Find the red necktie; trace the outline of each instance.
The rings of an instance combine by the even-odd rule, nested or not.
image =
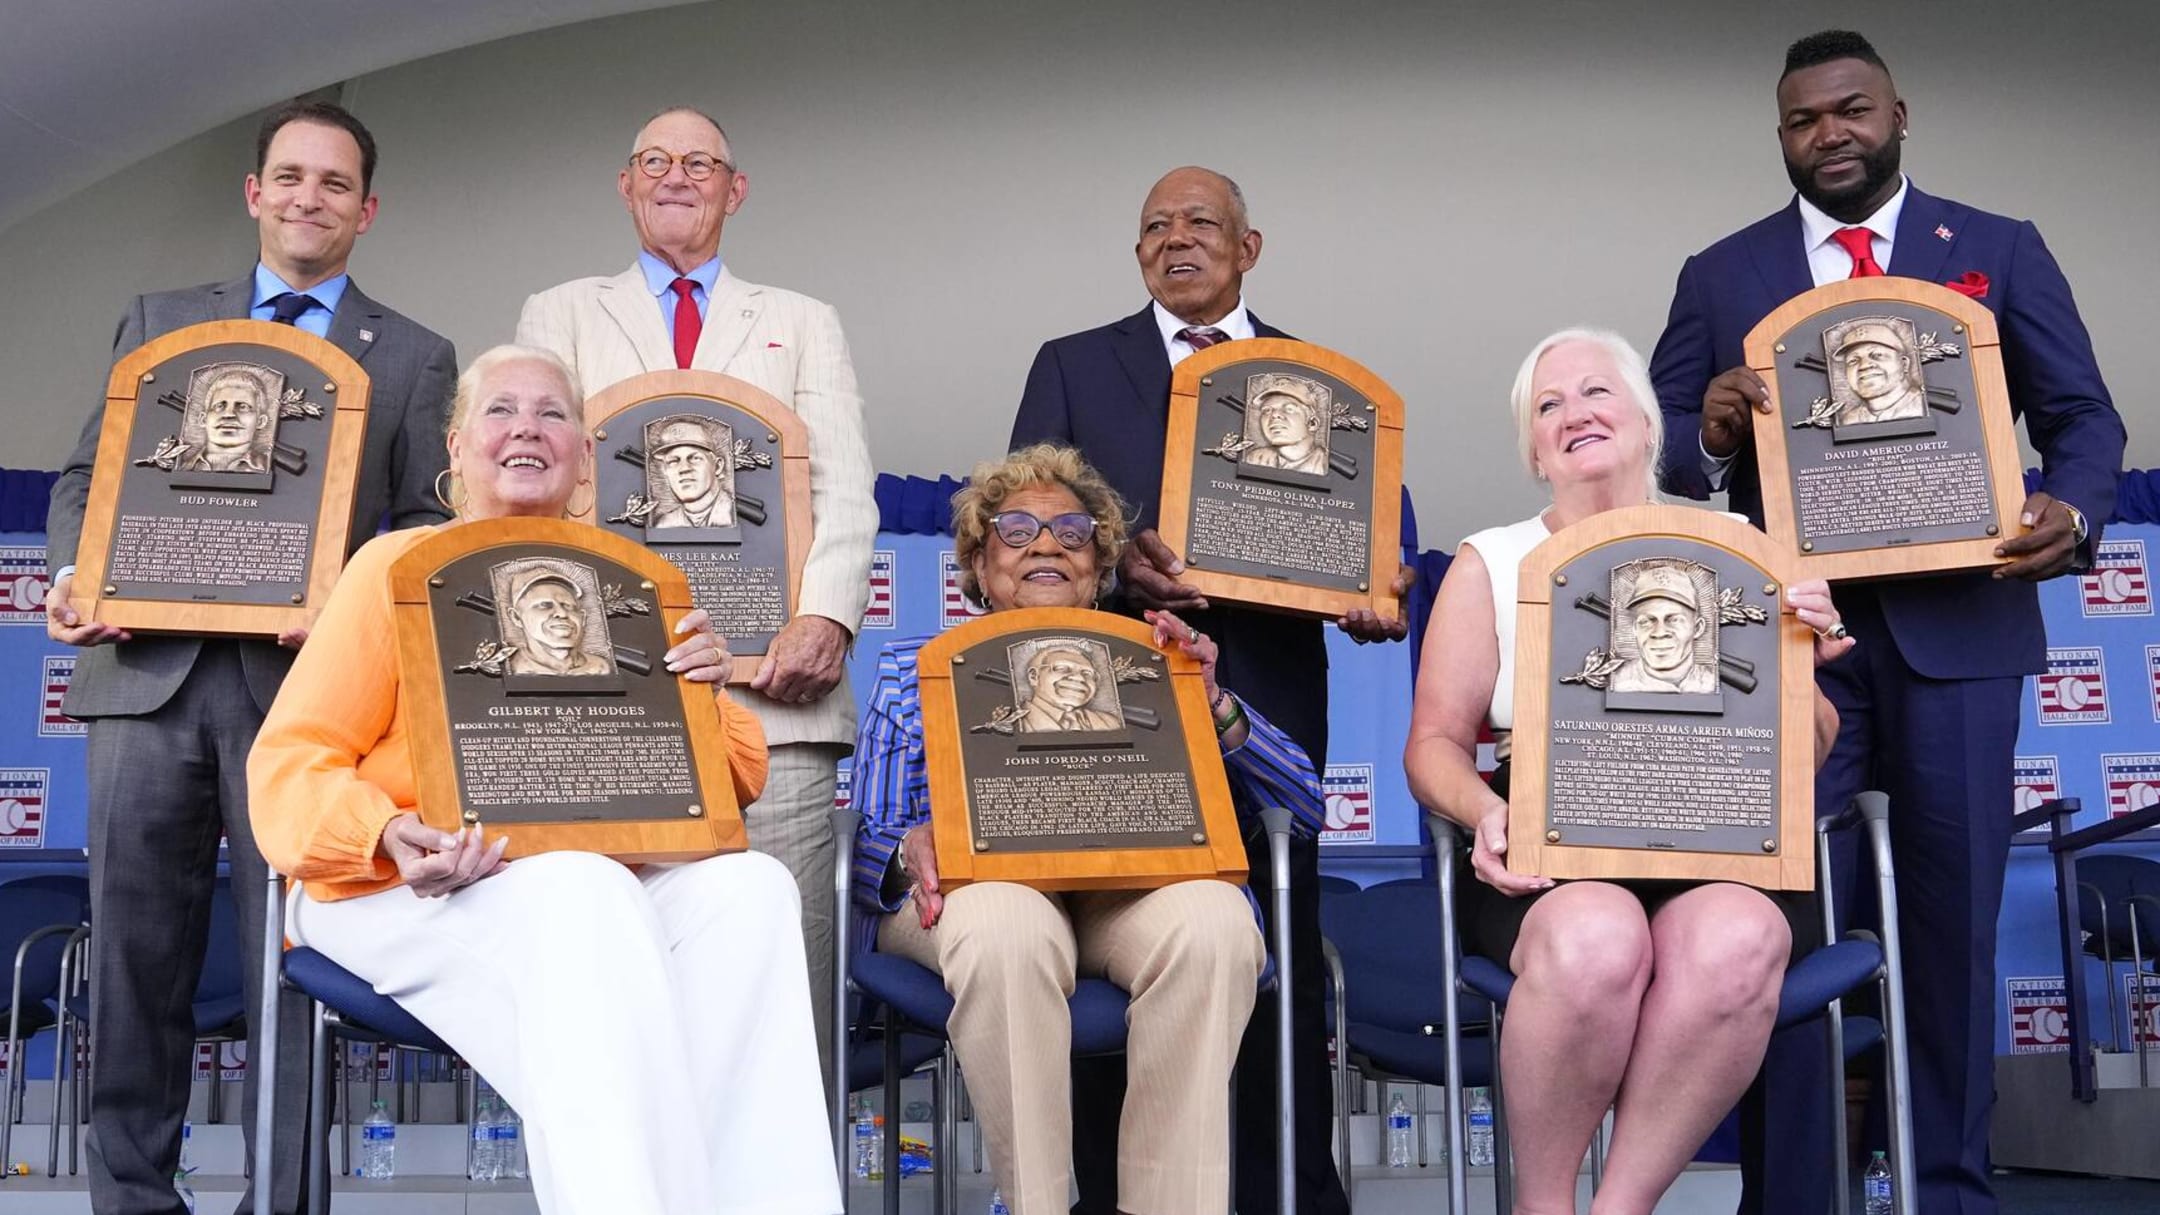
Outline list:
[[[702,331],[702,319],[693,296],[697,283],[685,277],[678,277],[669,285],[678,298],[674,314],[673,339],[678,368],[687,369],[691,367],[694,355]]]
[[[1178,331],[1175,336],[1178,340],[1184,341],[1196,351],[1204,350],[1216,344],[1229,340],[1228,335],[1221,330],[1211,327],[1188,327]]]
[[[1852,259],[1853,267],[1849,277],[1854,278],[1884,276],[1884,270],[1874,259],[1872,252],[1872,231],[1861,227],[1851,227],[1841,229],[1832,234],[1832,238],[1849,253]]]

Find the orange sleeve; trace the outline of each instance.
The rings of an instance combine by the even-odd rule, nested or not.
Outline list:
[[[434,529],[421,528],[375,538],[353,556],[316,621],[259,732],[248,762],[250,818],[259,849],[276,870],[298,880],[331,883],[395,881],[395,865],[374,854],[387,821],[406,810],[380,785],[360,775],[359,766],[391,732],[398,710],[399,674],[388,572],[391,562]]]
[[[738,806],[747,806],[761,795],[768,773],[769,749],[761,723],[752,711],[738,704],[726,692],[716,690],[716,702],[719,709],[730,769]]]

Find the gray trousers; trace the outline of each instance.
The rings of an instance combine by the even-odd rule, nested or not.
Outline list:
[[[250,1045],[243,1112],[252,1150],[256,1081],[262,1065],[252,1026],[260,990],[266,866],[254,842],[247,811],[246,759],[264,716],[247,688],[237,651],[230,643],[208,642],[178,692],[155,712],[139,716],[95,718],[88,725],[89,825],[92,925],[89,1181],[93,1208],[101,1215],[176,1215],[185,1210],[172,1186],[192,1075],[195,1031],[190,1010],[207,945],[241,950],[249,999]],[[307,1001],[288,993],[281,1008],[278,1107],[276,1211],[293,1213],[300,1207],[307,1086]],[[241,941],[207,942],[220,834],[226,836]]]
[[[801,896],[801,920],[822,1079],[830,1101],[833,1050],[832,1011],[834,908],[833,875],[838,842],[834,839],[830,817],[834,806],[836,765],[845,748],[827,743],[794,743],[771,747],[768,777],[762,796],[743,811],[750,847],[782,862],[794,878]]]

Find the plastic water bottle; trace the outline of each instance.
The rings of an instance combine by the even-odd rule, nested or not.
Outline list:
[[[379,1099],[373,1102],[372,1112],[363,1124],[361,1153],[357,1171],[359,1177],[372,1180],[387,1180],[394,1177],[394,1163],[396,1127],[389,1115],[384,1101]]]
[[[1892,1215],[1892,1175],[1883,1151],[1875,1151],[1870,1162],[1863,1175],[1863,1207],[1865,1215]]]
[[[856,1111],[852,1123],[853,1151],[853,1171],[855,1178],[864,1180],[882,1179],[882,1138],[879,1119],[875,1117],[869,1097],[864,1095],[857,1097]]]
[[[1000,1190],[994,1186],[987,1215],[1011,1215],[1010,1209],[1003,1199]]]
[[[494,1133],[497,1115],[494,1094],[484,1086],[484,1080],[471,1127],[468,1166],[468,1179],[477,1182],[491,1182],[498,1179],[500,1169]]]
[[[190,1178],[195,1169],[191,1161],[190,1151],[192,1128],[191,1122],[184,1122],[180,1155],[173,1180],[174,1188],[185,1208],[192,1215],[197,1209],[197,1201],[191,1185]]]
[[[498,1099],[498,1116],[493,1128],[496,1175],[499,1180],[522,1180],[528,1177],[527,1159],[522,1138],[522,1119],[506,1100]]]
[[[1405,1103],[1401,1094],[1396,1092],[1387,1111],[1386,1165],[1391,1168],[1408,1168],[1414,1164],[1414,1133],[1413,1114]]]
[[[1489,1166],[1495,1163],[1493,1116],[1489,1089],[1478,1086],[1468,1091],[1468,1114],[1469,1128],[1467,1148],[1470,1165],[1475,1166]]]

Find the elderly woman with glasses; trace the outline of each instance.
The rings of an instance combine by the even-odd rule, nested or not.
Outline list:
[[[877,917],[876,946],[940,972],[955,1001],[949,1032],[986,1138],[993,1172],[1015,1215],[1066,1211],[1071,1173],[1069,995],[1079,977],[1104,977],[1129,993],[1128,1088],[1120,1128],[1118,1208],[1137,1215],[1224,1210],[1228,1199],[1228,1082],[1265,958],[1254,907],[1242,889],[1217,881],[1190,881],[1150,890],[1050,894],[1013,883],[985,882],[942,893],[933,846],[918,683],[918,638],[886,645],[858,733],[853,802],[865,814],[856,845],[855,898]],[[1121,507],[1109,485],[1074,450],[1044,444],[980,466],[953,502],[955,545],[965,592],[994,612],[1025,607],[1094,608],[1108,587],[1127,533]],[[1157,646],[1175,646],[1200,663],[1237,811],[1246,818],[1264,804],[1289,807],[1303,831],[1316,831],[1323,812],[1319,780],[1303,750],[1215,681],[1216,645],[1168,612],[1149,612]],[[1049,650],[1037,679],[1055,684],[1057,651]],[[1044,691],[1045,713],[1058,713],[1053,688]]]

